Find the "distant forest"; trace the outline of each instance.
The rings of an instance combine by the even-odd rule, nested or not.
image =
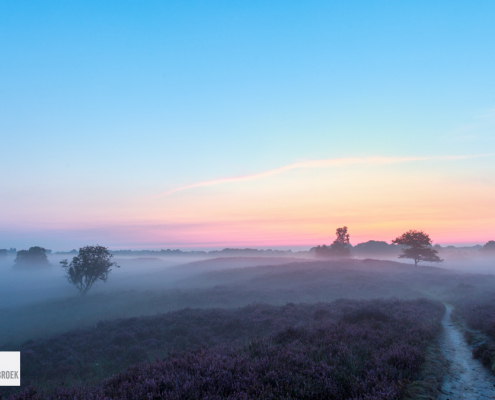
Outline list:
[[[153,256],[157,257],[170,256],[205,256],[215,258],[221,257],[256,256],[265,257],[269,256],[280,257],[289,257],[294,256],[298,257],[313,256],[316,246],[307,251],[277,250],[267,249],[237,248],[226,248],[222,250],[202,251],[185,251],[177,249],[145,250],[110,250],[110,253],[117,256],[134,256],[138,257],[145,256]],[[384,241],[379,241],[371,240],[354,246],[349,245],[351,252],[351,256],[361,257],[384,256],[394,256],[400,253],[403,246],[388,243]],[[453,246],[445,246],[435,245],[436,249],[442,252],[476,252],[485,247],[480,245],[459,247]],[[68,252],[55,252],[52,254],[77,254],[78,250],[75,249]],[[49,249],[46,254],[50,254]]]

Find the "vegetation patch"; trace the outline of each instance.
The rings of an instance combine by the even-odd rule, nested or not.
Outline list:
[[[495,291],[476,291],[474,287],[466,287],[462,287],[464,296],[458,296],[452,300],[455,307],[452,314],[453,321],[460,325],[464,332],[465,339],[473,348],[472,352],[474,358],[479,360],[495,374]]]
[[[48,363],[46,371],[58,371],[61,379],[81,371],[84,366],[111,361],[128,369],[93,386],[60,386],[55,389],[31,388],[15,395],[11,399],[125,398],[130,399],[155,398],[179,399],[194,398],[275,398],[396,399],[404,395],[408,384],[416,380],[426,356],[428,347],[439,331],[441,318],[446,308],[440,303],[425,299],[409,301],[401,300],[373,300],[369,301],[339,300],[331,303],[288,305],[280,307],[256,305],[234,310],[184,310],[155,317],[144,317],[102,323],[91,329],[70,332],[55,338],[28,342],[23,345],[23,351],[32,350],[31,356],[22,367],[33,381],[49,378],[40,374],[40,365]],[[145,353],[147,357],[167,351],[167,355],[157,360],[138,363],[129,367]],[[129,356],[130,349],[137,356],[136,360]]]
[[[438,335],[430,344],[425,351],[425,358],[416,379],[407,386],[405,393],[404,400],[436,400],[441,390],[444,379],[444,377],[448,370],[448,363],[442,353]]]

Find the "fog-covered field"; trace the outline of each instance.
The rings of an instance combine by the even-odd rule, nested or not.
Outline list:
[[[108,282],[99,284],[92,288],[91,293],[106,293],[125,290],[161,290],[167,288],[195,286],[201,287],[222,284],[229,274],[218,274],[219,281],[215,282],[211,274],[204,280],[203,273],[263,265],[272,265],[318,261],[308,253],[302,256],[268,257],[229,257],[213,258],[197,256],[178,257],[168,256],[164,257],[148,256],[139,257],[129,256],[115,256],[114,260],[120,267],[114,269]],[[71,259],[73,255],[62,255],[54,254],[48,256],[50,267],[39,269],[14,269],[14,256],[0,257],[0,309],[4,309],[52,299],[69,297],[78,293],[76,289],[70,286],[65,277],[65,272],[60,266],[60,260]],[[495,274],[495,257],[480,256],[475,252],[445,251],[441,253],[445,261],[435,267],[455,272]],[[378,254],[377,258],[390,261],[398,261],[395,254]],[[239,274],[230,274],[237,279],[242,279]],[[365,255],[354,259],[366,259]]]
[[[279,368],[289,359],[280,359],[274,355],[303,351],[301,346],[324,346],[332,355],[336,345],[332,340],[317,344],[317,332],[345,332],[349,335],[376,335],[376,330],[392,334],[392,322],[402,314],[391,306],[396,299],[407,301],[399,306],[416,314],[412,301],[428,298],[434,317],[418,314],[416,324],[430,332],[418,342],[412,332],[405,334],[405,343],[392,339],[397,348],[383,348],[383,353],[398,351],[396,361],[379,360],[366,348],[372,344],[349,338],[349,349],[331,359],[308,350],[300,361],[302,370],[295,367],[291,388],[316,385],[304,395],[321,393],[323,381],[312,380],[303,368],[331,368],[322,375],[337,398],[360,398],[368,393],[373,398],[397,398],[410,392],[432,356],[436,341],[441,333],[440,321],[444,304],[455,305],[455,317],[469,329],[477,329],[484,339],[484,346],[477,345],[477,357],[490,367],[493,353],[491,338],[495,338],[495,314],[489,306],[495,297],[495,277],[491,258],[448,259],[440,266],[418,265],[389,260],[347,258],[327,259],[292,257],[226,257],[218,258],[182,257],[113,257],[121,268],[113,268],[107,282],[100,282],[84,296],[78,296],[77,290],[69,284],[59,263],[66,255],[49,255],[50,267],[22,270],[13,268],[13,258],[3,259],[1,266],[0,350],[21,350],[23,355],[23,389],[29,382],[44,393],[40,398],[56,392],[57,398],[97,398],[102,393],[111,393],[126,382],[130,374],[139,372],[143,378],[166,381],[172,378],[154,374],[156,370],[172,368],[189,360],[201,369],[201,364],[214,362],[220,375],[236,356],[251,379],[249,385],[261,385],[255,390],[232,390],[240,376],[229,383],[232,393],[248,393],[248,398],[265,395],[281,396],[271,383],[261,378],[263,368],[271,368],[278,378],[288,373]],[[176,386],[163,389],[158,382],[152,393],[168,393],[171,399],[199,395]],[[339,387],[339,365],[359,370],[360,383],[348,379]],[[259,339],[270,361],[263,367],[258,364],[252,349]],[[346,358],[346,351],[366,353],[356,366],[339,364]],[[386,365],[394,370],[379,382],[370,378],[370,368],[384,369]],[[222,397],[222,383],[208,374],[213,383],[204,393]],[[304,329],[292,339],[278,343],[276,338],[288,329]],[[365,319],[352,324],[342,316],[350,311],[358,314],[367,310]],[[140,384],[124,398],[139,398],[145,389]],[[369,303],[373,299],[389,299],[393,303]],[[198,384],[190,374],[182,376],[192,385]],[[340,303],[341,299],[354,299],[362,303]],[[424,392],[441,383],[424,384]],[[288,313],[287,304],[294,305],[296,311]],[[69,389],[89,385],[94,389]],[[102,380],[115,375],[111,384]],[[153,374],[147,367],[156,362]],[[372,357],[377,365],[366,364]],[[5,394],[17,389],[2,389]],[[479,310],[471,316],[471,309]]]

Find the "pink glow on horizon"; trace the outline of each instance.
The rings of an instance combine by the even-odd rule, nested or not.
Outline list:
[[[3,221],[3,227],[13,226],[10,230],[5,230],[5,238],[30,234],[53,241],[73,243],[99,242],[114,247],[130,247],[139,246],[159,248],[288,247],[312,246],[332,243],[337,226],[349,226],[352,244],[373,240],[390,241],[408,229],[417,229],[426,231],[435,243],[484,243],[495,238],[495,186],[490,179],[476,179],[484,174],[482,169],[468,175],[464,174],[466,163],[475,163],[474,158],[458,157],[431,158],[358,158],[314,161],[302,167],[297,163],[238,181],[212,181],[202,186],[194,186],[195,190],[177,190],[174,196],[126,199],[117,198],[102,205],[89,207],[79,201],[64,211],[49,203],[40,205],[44,212],[28,208],[23,210],[22,216]]]

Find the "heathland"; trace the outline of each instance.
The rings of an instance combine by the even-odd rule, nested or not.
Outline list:
[[[1,393],[21,399],[62,398],[184,398],[312,398],[359,399],[434,398],[441,393],[444,361],[441,349],[442,321],[446,305],[452,307],[456,323],[465,333],[474,355],[491,369],[495,355],[495,275],[464,270],[450,268],[447,262],[441,267],[371,259],[339,259],[327,260],[291,257],[228,257],[190,260],[153,257],[116,257],[121,268],[112,272],[107,283],[101,283],[85,296],[78,296],[64,280],[57,266],[41,271],[4,271],[10,283],[11,302],[5,302],[0,310],[0,350],[20,350],[22,355],[22,385],[20,389],[3,389]],[[484,259],[485,271],[492,261]],[[58,259],[51,255],[50,260],[54,265]]]

